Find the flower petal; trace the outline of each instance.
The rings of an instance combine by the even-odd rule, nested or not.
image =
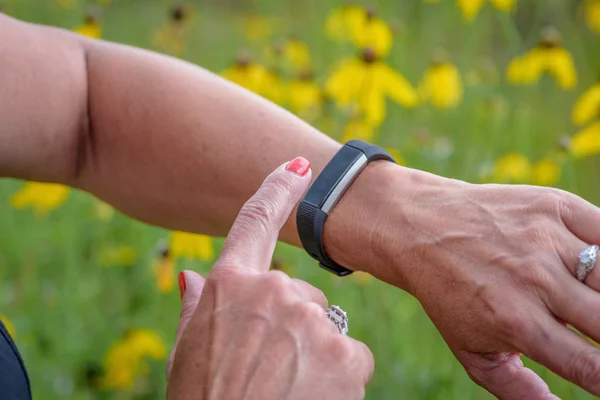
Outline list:
[[[416,106],[419,102],[419,98],[416,90],[405,78],[389,66],[379,61],[374,67],[376,70],[377,82],[380,87],[390,99],[406,107],[411,108]]]
[[[583,125],[593,120],[596,116],[600,114],[600,82],[587,90],[580,96],[573,108],[572,115],[572,120],[575,125]]]
[[[422,85],[424,94],[434,106],[441,109],[448,108],[452,108],[458,105],[462,99],[463,91],[462,81],[458,70],[453,64],[447,63],[432,66],[426,71]]]
[[[494,6],[496,8],[499,10],[506,12],[510,12],[513,8],[516,2],[516,0],[491,0],[491,2]]]
[[[571,140],[569,148],[570,152],[576,157],[582,157],[600,154],[600,120],[575,134]]]
[[[472,22],[476,17],[483,6],[486,0],[457,0],[457,4],[462,14],[464,19],[469,22]]]
[[[570,52],[563,48],[556,48],[548,50],[547,61],[547,67],[550,74],[554,76],[559,86],[564,89],[567,90],[573,89],[577,84],[577,74],[572,56]]]

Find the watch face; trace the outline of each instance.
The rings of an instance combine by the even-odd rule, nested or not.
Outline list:
[[[328,214],[330,210],[334,207],[345,192],[360,173],[366,166],[368,162],[366,156],[361,155],[351,166],[333,189],[330,194],[321,208],[324,212]]]

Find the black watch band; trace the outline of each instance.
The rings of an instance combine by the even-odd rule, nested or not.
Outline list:
[[[339,276],[345,276],[354,272],[334,262],[325,252],[323,244],[323,230],[325,222],[330,212],[354,180],[366,166],[370,162],[380,160],[395,161],[391,155],[383,149],[375,145],[358,140],[352,140],[345,144],[330,161],[310,187],[299,205],[297,213],[297,227],[300,239],[305,250],[318,261],[321,267]]]

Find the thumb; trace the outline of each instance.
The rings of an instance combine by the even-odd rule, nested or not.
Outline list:
[[[519,400],[523,399],[540,400],[561,400],[553,395],[545,382],[534,372],[531,369],[524,367],[519,354],[513,353],[504,353],[478,354],[465,352],[459,355],[459,359],[464,366],[471,378],[477,383],[499,398],[505,400]]]
[[[182,307],[180,317],[180,321],[177,330],[175,344],[167,363],[167,377],[168,379],[172,367],[177,346],[185,329],[193,314],[200,299],[205,283],[205,279],[200,275],[192,271],[187,270],[179,272],[179,287],[182,300]]]

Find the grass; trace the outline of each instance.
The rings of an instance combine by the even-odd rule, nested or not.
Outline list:
[[[409,166],[476,183],[482,169],[504,154],[515,150],[534,160],[557,152],[560,137],[576,132],[570,124],[570,110],[577,95],[594,82],[600,67],[600,41],[582,24],[581,11],[573,1],[521,0],[516,15],[502,14],[488,4],[473,24],[464,24],[453,0],[430,4],[417,0],[403,1],[382,0],[374,4],[387,21],[400,29],[387,61],[416,85],[436,48],[443,47],[466,78],[484,62],[493,64],[497,78],[467,88],[461,105],[456,110],[442,111],[423,106],[410,111],[388,103],[388,115],[376,138],[377,143],[399,149]],[[163,295],[156,288],[151,270],[156,242],[169,234],[165,230],[147,226],[119,214],[108,223],[94,217],[95,200],[82,193],[73,193],[66,204],[40,220],[30,211],[12,210],[8,198],[19,189],[21,182],[0,180],[0,310],[16,325],[18,343],[29,370],[35,399],[88,399],[163,398],[165,389],[162,362],[153,362],[150,379],[144,380],[136,393],[102,392],[94,386],[94,377],[101,372],[102,360],[112,344],[131,328],[142,327],[159,332],[168,344],[172,343],[179,316],[180,299],[175,291]],[[281,244],[277,250],[277,258],[283,260],[293,274],[323,289],[332,304],[339,304],[349,313],[351,334],[369,345],[376,358],[376,373],[368,388],[367,399],[483,399],[492,397],[470,381],[414,298],[376,280],[364,284],[353,279],[338,279],[321,270],[301,251]],[[259,56],[267,42],[248,43],[238,15],[272,16],[276,18],[275,38],[293,33],[310,44],[318,82],[323,82],[333,61],[355,54],[352,47],[329,42],[322,29],[326,14],[340,2],[228,1],[187,3],[199,11],[183,58],[217,72],[227,67],[240,47],[248,47]],[[574,53],[580,82],[576,91],[563,92],[547,77],[534,87],[515,87],[505,84],[504,71],[510,59],[535,45],[540,28],[549,22],[560,28],[567,48]],[[175,2],[154,0],[114,0],[103,11],[104,39],[153,49],[152,34],[167,21],[168,10]],[[87,5],[82,0],[72,9],[61,8],[52,0],[0,0],[10,14],[28,21],[72,28],[81,23]],[[600,168],[598,157],[580,160],[567,159],[557,186],[574,192],[599,205],[599,186],[582,184]],[[134,266],[104,268],[96,255],[101,249],[114,243],[135,247],[138,257]],[[560,398],[585,399],[592,397],[541,367],[532,364]],[[177,269],[190,268],[206,273],[211,265],[197,261],[179,261]],[[340,139],[339,128],[325,132]]]

